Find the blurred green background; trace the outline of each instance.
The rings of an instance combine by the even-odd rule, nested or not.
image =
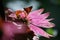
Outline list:
[[[59,33],[60,29],[60,0],[3,0],[4,7],[9,8],[11,8],[13,10],[23,9],[25,7],[33,6],[33,10],[40,9],[40,8],[44,8],[46,10],[43,12],[50,12],[50,17],[48,18],[53,18],[51,17],[56,18],[51,22],[55,23],[56,26],[53,28],[47,29],[43,29],[50,34],[54,35],[55,36],[49,39],[42,37],[40,37],[40,40],[59,40],[60,38],[60,31]]]

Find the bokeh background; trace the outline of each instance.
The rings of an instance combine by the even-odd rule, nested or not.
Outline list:
[[[49,39],[45,38],[40,36],[40,40],[60,40],[60,0],[4,0],[2,1],[3,3],[4,8],[9,8],[15,11],[16,10],[20,10],[18,9],[23,10],[23,8],[31,6],[33,6],[32,12],[34,10],[36,10],[42,8],[46,9],[45,10],[44,12],[50,12],[50,14],[49,18],[53,18],[55,19],[51,22],[55,23],[56,26],[53,28],[47,29],[43,28],[44,30],[50,34],[51,34],[55,37],[53,37]]]

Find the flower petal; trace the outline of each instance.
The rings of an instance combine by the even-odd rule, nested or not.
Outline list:
[[[37,34],[45,37],[48,38],[52,37],[53,36],[49,34],[42,30],[42,29],[35,26],[31,24],[30,23],[29,27],[34,33],[36,36]]]
[[[9,17],[16,18],[17,18],[16,14],[12,13],[14,14],[10,14]]]
[[[5,22],[3,25],[3,31],[4,35],[8,36],[9,37],[14,36],[13,33],[11,26],[9,23]]]
[[[54,18],[50,18],[52,19],[45,19],[48,21],[54,20]]]
[[[37,26],[47,28],[51,28],[55,26],[55,24],[50,22],[48,21],[50,20],[42,20],[38,19],[34,19],[30,21],[32,22],[31,23]]]
[[[49,16],[49,12],[45,13],[40,15],[40,19],[42,19],[42,20],[47,18]]]
[[[26,17],[29,18],[39,18],[40,14],[44,11],[43,7],[42,9],[37,10],[29,13],[30,14]]]
[[[40,23],[40,25],[38,26],[46,28],[51,28],[55,26],[55,24],[50,22],[46,23]]]

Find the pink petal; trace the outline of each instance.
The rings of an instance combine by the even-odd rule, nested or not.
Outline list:
[[[51,20],[44,20],[40,21],[40,24],[39,22],[38,26],[46,28],[51,28],[55,26],[55,24],[51,22],[48,22],[53,19],[49,19]],[[38,22],[37,21],[37,23],[38,23]]]
[[[49,12],[45,13],[40,15],[40,19],[42,19],[42,20],[47,18],[49,16]]]
[[[47,28],[51,28],[55,26],[55,24],[50,22],[48,21],[50,20],[44,20],[36,19],[32,19],[30,22],[35,25],[41,27]],[[51,20],[52,20],[52,19],[51,18]]]
[[[29,13],[30,14],[26,17],[29,18],[39,18],[40,14],[44,11],[43,7],[42,9],[37,10]]]
[[[10,35],[10,34],[7,34],[12,32],[14,34],[14,33],[19,33],[22,34],[22,33],[26,33],[26,31],[28,27],[27,27],[28,26],[20,22],[16,22],[16,24],[14,24],[13,22],[6,22],[3,24],[3,29],[4,31],[7,35]],[[19,27],[23,27],[20,30]],[[7,32],[9,32],[7,33]],[[18,24],[18,25],[17,25]]]
[[[19,26],[15,25],[13,22],[10,22],[10,21],[9,22],[6,22],[3,24],[3,27],[2,30],[3,30],[3,36],[4,36],[5,40],[9,39],[10,40],[12,38],[12,39],[15,39],[13,38],[15,36],[15,34],[25,34],[27,30],[27,29],[28,28],[27,25],[26,25],[20,22],[16,22],[17,24],[20,24],[18,25]],[[19,27],[22,27],[22,28],[19,28]],[[19,25],[20,25],[20,26]]]
[[[8,38],[9,37],[13,36],[13,33],[11,32],[13,32],[10,24],[8,23],[4,23],[3,26],[3,30],[4,36],[5,34]]]
[[[13,10],[11,9],[9,9],[7,10],[13,13]]]
[[[40,23],[40,25],[38,26],[46,28],[51,28],[55,26],[55,24],[50,22],[46,22],[48,23]]]
[[[10,14],[9,17],[16,18],[17,18],[16,14],[12,13],[14,14]]]
[[[31,24],[30,23],[29,27],[35,34],[36,36],[37,34],[43,36],[47,38],[50,38],[50,35],[52,38],[52,35],[49,34],[42,30],[42,29],[35,26]]]
[[[50,18],[52,19],[45,19],[48,21],[54,20],[54,18]]]

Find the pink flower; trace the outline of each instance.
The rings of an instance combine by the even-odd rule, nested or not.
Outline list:
[[[49,34],[42,30],[40,27],[46,28],[50,28],[55,26],[54,23],[49,22],[54,19],[47,19],[48,15],[49,17],[49,12],[42,14],[41,14],[44,10],[45,9],[40,9],[29,13],[27,17],[27,18],[29,22],[29,26],[30,30],[32,30],[35,34],[36,36],[37,34],[48,38],[51,36],[51,37],[53,36]]]
[[[50,22],[51,20],[53,20],[52,18],[51,19],[47,19],[47,17],[49,16],[49,12],[42,14],[44,10],[43,8],[35,11],[29,12],[31,11],[31,6],[30,9],[29,8],[24,9],[24,11],[21,11],[19,10],[19,11],[16,11],[15,12],[9,15],[8,16],[12,18],[14,18],[17,19],[17,22],[11,21],[8,20],[9,22],[7,22],[5,23],[5,28],[4,28],[5,30],[4,30],[7,35],[7,33],[6,32],[8,32],[8,35],[13,35],[13,33],[25,33],[27,30],[28,27],[30,30],[33,31],[35,35],[40,35],[50,39],[49,38],[53,36],[47,33],[43,29],[41,29],[42,26],[43,28],[51,28],[54,27],[55,25],[54,23]],[[20,26],[22,26],[20,24],[24,24],[22,25],[23,27],[22,28]],[[8,28],[8,31],[7,31],[7,29],[5,29],[5,28]],[[17,29],[18,26],[20,27]],[[18,19],[18,16],[20,19]],[[23,25],[25,25],[24,27]],[[10,32],[11,34],[9,34]],[[22,21],[21,21],[22,18]],[[30,13],[28,14],[28,13]],[[25,21],[25,20],[27,20]],[[24,22],[22,23],[22,22]],[[28,23],[26,24],[26,23]],[[7,25],[7,24],[9,24]],[[27,10],[26,10],[27,9]],[[18,20],[19,20],[19,21]],[[20,22],[19,21],[20,21]],[[27,21],[27,22],[26,22]],[[6,30],[6,31],[5,30]]]

